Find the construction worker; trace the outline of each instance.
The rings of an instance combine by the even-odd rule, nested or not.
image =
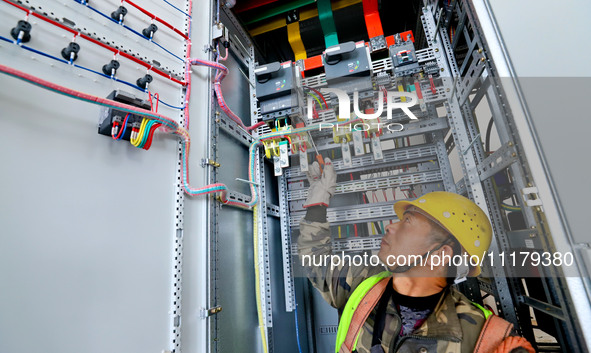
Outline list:
[[[378,255],[380,262],[357,266],[345,261],[340,262],[315,260],[314,264],[306,267],[307,275],[326,301],[339,310],[339,324],[335,353],[363,352],[380,353],[406,352],[437,353],[505,352],[516,353],[535,352],[528,341],[515,335],[511,324],[481,306],[471,302],[451,284],[480,273],[479,265],[472,266],[468,263],[455,266],[449,260],[434,267],[435,258],[444,259],[444,254],[465,254],[481,259],[490,245],[492,234],[490,222],[483,211],[472,201],[462,196],[447,192],[431,192],[413,201],[399,201],[393,206],[400,222],[387,225]],[[329,225],[326,218],[326,211],[336,187],[336,173],[330,159],[326,158],[323,169],[315,161],[307,174],[310,186],[304,206],[308,211],[301,222],[298,243],[300,258],[313,256],[320,259],[332,254]],[[401,259],[405,256],[415,258],[414,263],[393,263],[392,259]]]

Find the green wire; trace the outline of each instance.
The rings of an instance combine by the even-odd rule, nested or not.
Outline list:
[[[520,207],[508,205],[504,203],[502,203],[502,208],[510,211],[520,211],[521,209]]]
[[[319,98],[312,94],[313,93],[307,92],[307,94],[314,98],[318,103],[320,108],[322,109],[322,104]]]
[[[143,148],[146,142],[151,128],[156,122],[155,120],[149,120],[144,129],[144,133],[140,142],[138,146],[138,148]]]

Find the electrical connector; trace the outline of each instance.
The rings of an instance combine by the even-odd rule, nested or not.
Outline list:
[[[116,60],[111,60],[110,63],[104,65],[102,68],[103,73],[106,75],[113,77],[115,76],[116,72],[120,66],[120,63]]]
[[[142,30],[142,34],[147,38],[151,40],[152,39],[154,34],[158,29],[158,27],[154,24],[149,24],[151,25]]]
[[[31,33],[32,28],[31,24],[28,22],[23,20],[19,20],[16,26],[17,27],[12,28],[11,32],[11,36],[16,40],[18,44],[23,43],[29,42],[31,38],[30,31]]]
[[[70,42],[68,46],[68,47],[62,49],[61,54],[64,59],[69,61],[71,63],[75,61],[78,57],[78,53],[80,50],[80,45],[74,42]]]
[[[118,134],[119,130],[120,123],[124,120],[123,119],[121,116],[118,115],[114,117],[113,120],[112,126],[111,133],[112,136],[116,136]]]
[[[101,112],[99,120],[98,129],[99,134],[111,137],[115,131],[115,135],[118,135],[124,124],[123,125],[124,118],[129,114],[125,111],[109,108],[104,108]],[[119,90],[115,90],[109,94],[108,99],[138,107],[149,112],[150,110],[150,105],[149,101],[137,97],[130,93]],[[142,117],[134,114],[130,114],[127,120],[127,128],[122,133],[120,137],[121,140],[130,140],[132,131],[132,124],[135,123],[141,124]]]
[[[145,90],[147,89],[149,82],[150,84],[153,80],[153,78],[151,75],[147,74],[146,75],[140,78],[136,81],[137,86],[138,86]]]
[[[132,132],[130,138],[130,140],[134,140],[137,139],[139,132],[140,127],[142,122],[136,121],[132,123],[131,124]]]
[[[119,24],[123,24],[123,20],[128,11],[124,6],[119,6],[117,10],[112,12],[111,14],[111,18],[119,22]]]

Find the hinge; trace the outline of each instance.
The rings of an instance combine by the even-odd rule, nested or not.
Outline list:
[[[208,317],[216,314],[222,311],[222,307],[221,306],[217,306],[209,309],[201,309],[201,318],[204,319]]]

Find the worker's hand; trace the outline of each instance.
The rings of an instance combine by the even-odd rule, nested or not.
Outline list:
[[[330,198],[334,194],[336,187],[336,173],[333,165],[330,159],[326,157],[324,168],[321,169],[319,163],[316,161],[310,166],[309,170],[306,174],[310,185],[308,192],[308,196],[304,204],[305,209],[307,207],[321,205],[328,206],[330,202]]]

